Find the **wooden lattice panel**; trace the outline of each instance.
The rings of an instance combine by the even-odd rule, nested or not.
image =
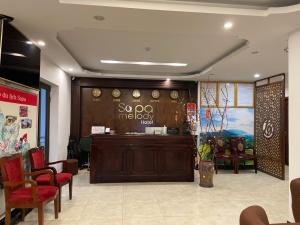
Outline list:
[[[284,179],[285,172],[284,171],[284,162],[283,135],[283,131],[284,127],[282,122],[283,116],[282,104],[284,96],[284,82],[277,82],[262,86],[256,88],[256,102],[255,125],[255,146],[258,159],[258,169],[271,175],[279,178]]]

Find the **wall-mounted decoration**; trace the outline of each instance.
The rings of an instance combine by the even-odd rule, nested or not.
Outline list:
[[[13,154],[17,152],[22,152],[27,150],[31,147],[35,147],[37,144],[37,135],[38,101],[38,91],[20,87],[15,85],[10,85],[1,82],[0,85],[0,157],[9,154]],[[25,116],[25,114],[27,118],[19,118],[24,116]]]
[[[121,91],[118,89],[113,89],[112,92],[112,96],[115,98],[119,98],[121,95]]]
[[[233,107],[240,108],[238,107],[245,108],[254,108],[254,83],[232,82],[208,81],[206,82],[201,82],[200,87],[200,107]]]
[[[201,82],[200,89],[200,94],[201,106],[207,107],[205,106],[210,106],[214,107],[218,105],[217,87],[217,83],[215,82]]]
[[[135,98],[140,98],[141,95],[139,90],[138,89],[134,89],[132,93],[132,96]]]
[[[19,116],[22,117],[27,117],[28,115],[28,107],[26,106],[20,106],[19,111]]]
[[[172,90],[170,93],[170,98],[174,100],[177,100],[179,97],[179,92],[176,90]]]
[[[93,88],[92,91],[92,96],[96,98],[100,97],[102,93],[100,88]]]
[[[235,93],[235,84],[233,83],[219,83],[219,87],[218,85],[219,91],[218,90],[219,98],[218,96],[219,102],[219,107],[225,107],[223,106],[232,107],[235,105],[234,99]]]
[[[152,98],[157,99],[160,97],[160,93],[159,90],[153,90],[151,94],[152,96]]]
[[[239,83],[237,86],[237,106],[242,107],[253,107],[254,103],[254,84],[248,83]]]

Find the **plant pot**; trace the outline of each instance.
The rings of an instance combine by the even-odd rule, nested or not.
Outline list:
[[[213,187],[213,179],[214,169],[214,165],[213,161],[206,161],[202,160],[199,162],[199,166],[200,184],[198,184],[202,187],[206,187],[208,188]]]

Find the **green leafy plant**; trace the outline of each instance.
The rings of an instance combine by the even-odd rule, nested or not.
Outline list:
[[[200,157],[200,161],[201,160],[211,161],[213,157],[212,150],[210,145],[206,143],[202,144],[201,144],[198,149],[198,153]]]

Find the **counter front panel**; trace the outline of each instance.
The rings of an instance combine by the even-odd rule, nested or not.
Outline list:
[[[163,136],[145,135],[141,136],[113,135],[94,135],[93,137],[91,157],[90,180],[91,183],[106,182],[128,182],[178,181],[194,181],[194,174],[193,170],[194,160],[193,140],[192,136]]]

